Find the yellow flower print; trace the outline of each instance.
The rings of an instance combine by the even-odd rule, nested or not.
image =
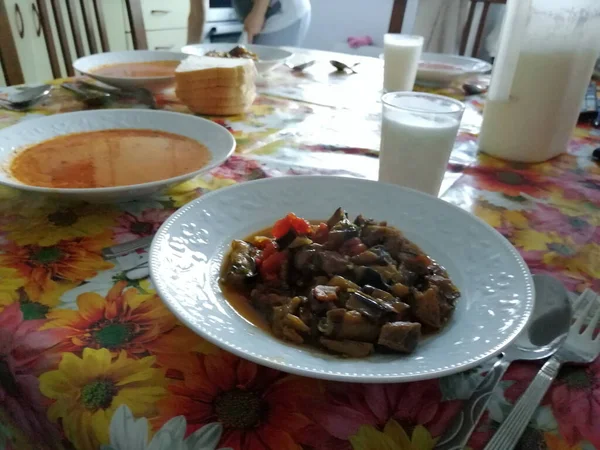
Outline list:
[[[541,232],[531,229],[523,229],[515,232],[513,238],[511,239],[514,245],[526,251],[546,251],[553,246],[561,245],[562,246],[567,246],[572,244],[571,240],[567,237],[563,237],[554,232],[547,233]]]
[[[0,266],[16,269],[20,277],[26,280],[24,289],[29,299],[41,302],[50,306],[56,306],[61,295],[68,290],[73,288],[85,280],[96,276],[99,271],[112,268],[113,264],[104,260],[99,254],[101,249],[111,243],[110,232],[91,238],[80,238],[64,241],[52,246],[42,247],[35,245],[18,246],[11,242],[4,246],[3,251],[0,255]]]
[[[515,228],[528,228],[528,221],[521,210],[509,210],[492,204],[484,200],[479,200],[474,205],[472,209],[472,213],[486,222],[494,228],[500,228],[504,226],[510,225]]]
[[[546,432],[544,435],[544,440],[546,444],[548,450],[581,450],[581,447],[577,444],[572,446],[565,441],[562,437],[555,434],[550,433]]]
[[[421,425],[416,426],[410,439],[408,435],[405,431],[395,420],[391,419],[385,426],[383,431],[379,431],[371,425],[362,425],[357,433],[349,438],[353,450],[432,450],[435,446],[437,440],[432,437],[427,429]]]
[[[18,290],[25,285],[25,279],[21,277],[16,269],[10,268],[0,267],[0,309],[13,303],[19,299],[19,294]]]
[[[227,187],[237,183],[233,180],[216,177],[213,177],[207,180],[200,177],[198,177],[191,180],[186,181],[171,188],[167,193],[176,207],[180,207],[197,198],[201,192],[208,191],[212,191],[223,187]]]
[[[53,246],[61,241],[76,238],[94,236],[100,234],[115,224],[115,219],[119,215],[119,211],[106,206],[91,205],[75,206],[59,206],[50,204],[38,208],[25,210],[20,216],[10,221],[3,229],[7,234],[7,238],[22,246],[26,245]]]
[[[126,404],[135,416],[151,416],[156,414],[155,403],[166,395],[166,379],[163,371],[152,367],[155,361],[155,357],[146,357],[138,360],[127,358],[125,352],[121,352],[116,360],[112,360],[111,353],[106,349],[97,350],[85,348],[82,359],[71,353],[65,353],[57,369],[40,375],[40,390],[47,397],[54,400],[48,410],[48,417],[54,421],[61,420],[65,434],[78,450],[97,450],[101,444],[109,444],[109,425],[113,414],[120,405]]]
[[[568,271],[577,274],[586,274],[593,279],[600,279],[600,246],[596,244],[591,243],[580,247],[573,244],[570,246],[556,246],[550,247],[553,251],[544,255],[543,260],[545,264],[562,267]]]

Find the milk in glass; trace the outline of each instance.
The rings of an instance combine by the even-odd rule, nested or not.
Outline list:
[[[386,92],[399,91],[412,91],[416,78],[424,40],[422,36],[411,36],[396,34],[386,34],[384,37],[384,89]]]
[[[379,181],[397,184],[434,195],[438,194],[449,158],[457,135],[464,106],[459,102],[441,97],[425,94],[411,94],[415,97],[407,99],[397,93],[392,93],[383,97],[384,105],[381,139]]]

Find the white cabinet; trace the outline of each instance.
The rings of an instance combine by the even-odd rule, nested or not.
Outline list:
[[[148,50],[162,50],[179,51],[187,42],[187,23],[190,6],[189,0],[173,0],[169,1],[161,0],[142,0],[141,5],[148,46]],[[125,28],[127,35],[127,49],[133,49],[129,23],[125,19]]]
[[[36,0],[4,0],[24,77],[26,83],[44,82],[54,78],[52,72],[44,35],[38,13]],[[142,8],[149,50],[168,50],[179,51],[187,42],[187,19],[189,12],[189,0],[142,0]],[[103,0],[97,2],[102,9],[110,51],[132,50],[131,34],[124,0]],[[51,0],[42,0],[53,14],[61,14],[66,28],[65,33],[67,37],[66,48],[73,62],[78,57],[69,18],[67,4],[74,6],[75,19],[82,37],[84,54],[90,54],[80,1],[58,0],[60,11],[53,11]],[[51,21],[51,32],[56,49],[61,76],[68,76],[64,61],[63,54],[55,21],[53,16]],[[101,49],[96,20],[93,25],[99,50]],[[86,7],[93,11],[93,0],[83,0]],[[0,70],[0,85],[4,85],[4,77]]]
[[[26,83],[33,83],[47,80],[52,78],[45,43],[37,10],[37,5],[35,0],[5,0],[6,8],[21,67],[24,77]]]

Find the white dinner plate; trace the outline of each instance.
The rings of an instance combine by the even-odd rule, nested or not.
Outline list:
[[[364,382],[398,382],[432,378],[452,374],[474,366],[502,351],[526,325],[534,305],[534,288],[528,268],[512,245],[487,224],[459,208],[433,197],[393,185],[349,178],[299,176],[268,179],[245,183],[213,192],[185,206],[171,216],[159,230],[152,243],[150,254],[150,270],[153,282],[166,305],[192,330],[224,349],[260,364],[296,374],[334,380]],[[293,346],[272,336],[243,319],[224,298],[218,283],[220,268],[232,240],[242,238],[267,227],[291,211],[310,220],[326,220],[339,205],[345,208],[351,217],[362,214],[397,227],[448,270],[450,276],[462,293],[452,318],[442,331],[423,340],[412,355],[377,354],[364,359],[344,359],[305,347]]]
[[[73,62],[73,68],[80,73],[96,79],[102,82],[112,86],[125,89],[138,88],[144,88],[152,90],[160,90],[174,83],[175,75],[168,76],[148,77],[117,77],[101,75],[94,73],[94,69],[103,66],[115,64],[141,62],[164,61],[181,61],[188,56],[179,52],[163,51],[141,50],[100,53],[82,57]]]
[[[259,45],[249,44],[244,46],[250,51],[256,53],[258,59],[255,63],[258,72],[263,73],[267,72],[283,64],[288,59],[293,56],[293,53],[278,47]],[[210,51],[228,52],[238,44],[226,43],[218,43],[208,44],[197,44],[184,46],[181,50],[184,53],[201,56]]]
[[[422,85],[443,86],[450,84],[455,81],[476,74],[487,73],[492,69],[492,65],[485,61],[479,59],[462,56],[445,54],[431,53],[423,53],[419,65],[417,76],[417,83]]]
[[[184,181],[221,164],[232,154],[235,148],[235,140],[229,131],[214,122],[191,115],[164,111],[133,109],[120,109],[112,110],[106,109],[58,114],[20,123],[0,130],[0,184],[26,190],[49,194],[57,194],[75,199],[96,202],[126,201],[155,193],[177,183]],[[137,185],[97,188],[51,188],[26,185],[14,178],[10,171],[10,162],[22,150],[30,146],[62,135],[107,129],[148,129],[168,132],[191,138],[205,145],[211,153],[211,159],[208,165],[196,171],[167,179]],[[148,148],[148,158],[152,158],[152,148]]]

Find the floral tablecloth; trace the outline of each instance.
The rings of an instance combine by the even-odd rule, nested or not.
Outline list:
[[[259,81],[260,97],[246,116],[213,119],[234,133],[238,146],[235,156],[209,174],[174,187],[164,195],[119,205],[73,204],[5,188],[0,188],[0,449],[212,450],[219,447],[240,450],[429,450],[481,378],[484,368],[441,379],[405,384],[376,385],[335,383],[297,377],[262,367],[226,353],[189,331],[166,309],[143,270],[148,255],[143,251],[115,259],[104,259],[101,249],[152,234],[175,209],[208,191],[258,178],[308,174],[331,174],[376,179],[378,164],[381,61],[361,57],[359,75],[336,74],[326,61],[331,57],[315,54],[324,61],[303,74],[293,74],[285,67]],[[592,150],[600,145],[600,133],[590,128],[578,128],[567,154],[538,165],[511,164],[475,153],[483,100],[472,96],[444,183],[442,197],[489,222],[518,248],[534,273],[553,274],[576,293],[590,287],[600,292],[600,167],[590,159]],[[565,368],[543,401],[520,444],[520,449],[585,450],[600,448],[600,360],[588,367]],[[489,410],[469,444],[473,449],[481,448],[539,368],[538,364],[513,364],[492,400]],[[83,105],[57,83],[47,101],[26,114],[0,110],[0,128],[48,114],[83,109]],[[162,109],[187,112],[168,91],[157,98]],[[296,57],[300,60],[316,57],[306,51]],[[445,93],[460,97],[452,88]]]

